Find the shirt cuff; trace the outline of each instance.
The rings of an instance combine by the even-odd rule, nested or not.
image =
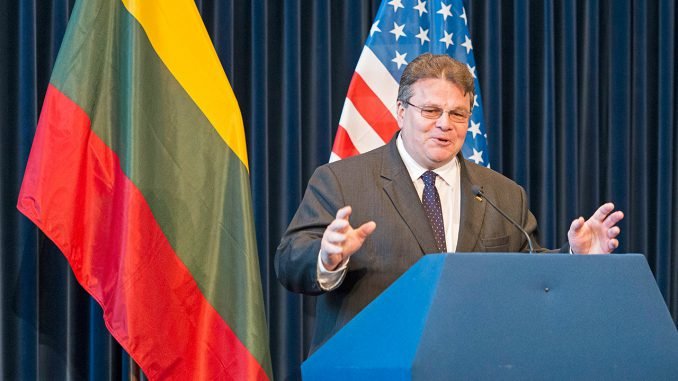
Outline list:
[[[345,276],[347,267],[349,260],[347,259],[340,267],[335,270],[331,271],[326,269],[323,264],[321,259],[321,255],[319,251],[318,257],[317,264],[317,275],[318,283],[321,289],[325,291],[330,291],[336,289],[342,282]]]

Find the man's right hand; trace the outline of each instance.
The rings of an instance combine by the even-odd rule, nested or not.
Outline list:
[[[365,240],[376,228],[376,223],[372,221],[367,222],[355,229],[350,226],[349,217],[352,211],[351,206],[345,206],[337,211],[336,218],[329,224],[324,233],[321,243],[321,258],[323,265],[328,271],[332,271],[336,269],[341,265],[362,246]]]

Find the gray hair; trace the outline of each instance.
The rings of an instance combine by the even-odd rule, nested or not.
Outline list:
[[[473,106],[473,101],[475,93],[474,79],[468,67],[464,64],[454,59],[447,55],[434,55],[430,53],[426,53],[417,57],[408,64],[404,71],[400,80],[397,100],[404,103],[409,101],[413,94],[412,85],[418,81],[424,79],[433,79],[437,78],[444,79],[460,87],[464,95],[471,94],[471,109]]]

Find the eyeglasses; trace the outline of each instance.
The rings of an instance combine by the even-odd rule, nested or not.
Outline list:
[[[414,105],[407,101],[403,102],[407,104],[420,110],[421,114],[424,118],[431,119],[439,119],[443,113],[447,113],[450,120],[457,123],[461,123],[468,122],[469,117],[471,116],[471,112],[464,110],[452,110],[446,111],[440,108],[436,107],[426,106],[422,107]]]

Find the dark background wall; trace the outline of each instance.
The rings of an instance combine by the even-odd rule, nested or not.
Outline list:
[[[639,252],[645,254],[675,320],[678,315],[678,158],[673,148],[678,145],[678,79],[676,5],[673,0],[489,1],[465,2],[483,96],[492,167],[526,187],[532,209],[540,222],[542,244],[555,248],[565,241],[570,220],[580,215],[590,215],[601,202],[612,200],[626,213],[618,252]],[[380,2],[376,1],[274,0],[232,1],[198,0],[198,6],[240,103],[247,135],[260,262],[266,302],[274,370],[278,379],[292,378],[305,355],[313,320],[313,299],[290,294],[277,284],[272,264],[276,245],[299,203],[307,181],[315,167],[327,161],[350,78]],[[98,306],[80,289],[61,254],[30,222],[15,210],[16,199],[44,94],[73,3],[67,0],[0,0],[0,211],[1,373],[3,379],[127,379],[131,362],[105,331]]]

